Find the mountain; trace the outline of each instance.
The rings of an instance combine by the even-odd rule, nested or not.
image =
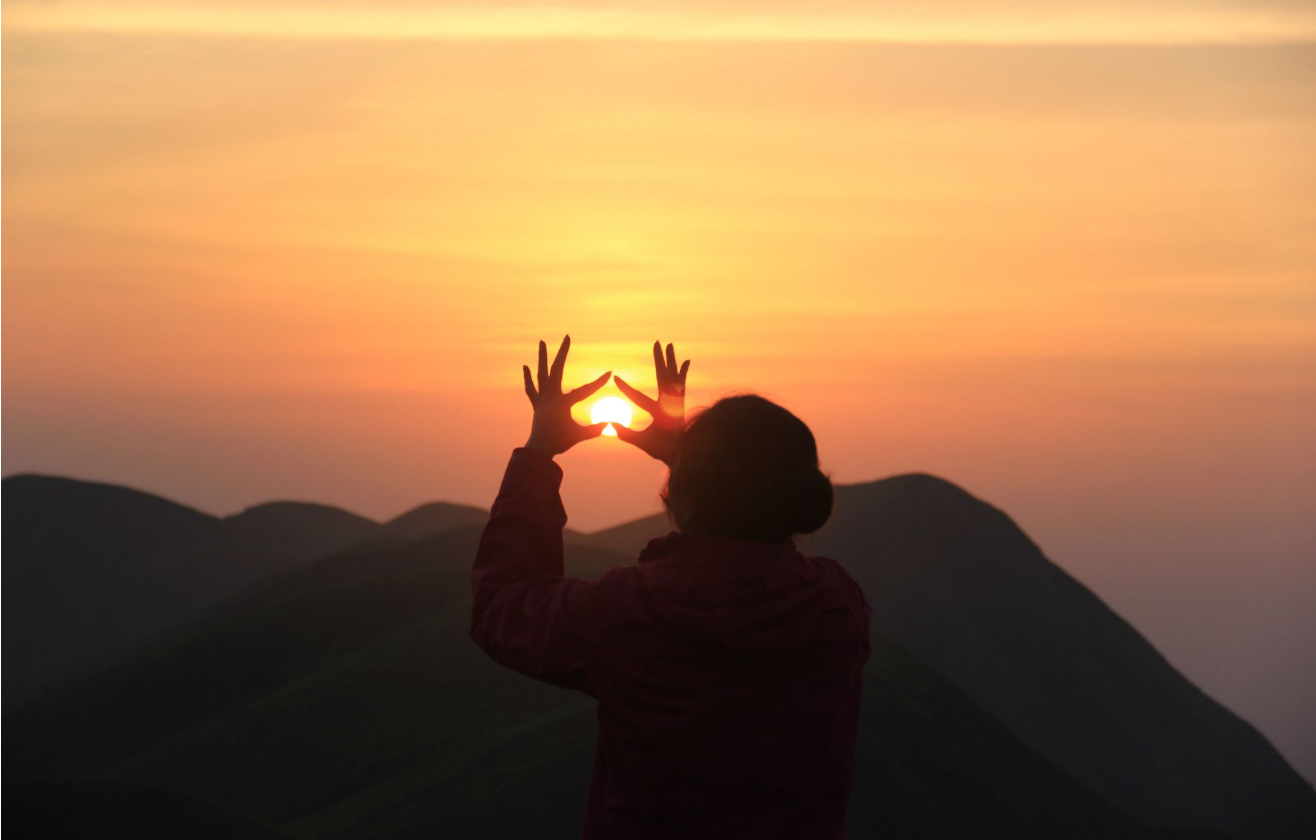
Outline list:
[[[64,680],[83,675],[171,629],[182,626],[245,587],[344,548],[370,540],[406,540],[484,520],[488,514],[475,508],[437,503],[423,506],[384,525],[337,508],[301,502],[276,502],[254,506],[227,518],[215,517],[150,494],[119,486],[38,475],[16,475],[3,480],[3,626],[4,700],[7,705],[35,695]]]
[[[469,568],[485,514],[458,506],[426,506],[373,529],[345,512],[314,506],[262,506],[224,521],[125,488],[27,477],[5,481],[5,631],[17,602],[111,604],[121,622],[138,588],[173,603],[216,569],[253,569],[249,584],[176,619],[173,632],[130,645],[133,655],[5,712],[5,781],[69,776],[175,792],[302,836],[410,837],[438,833],[473,837],[578,831],[592,754],[595,720],[592,701],[500,669],[469,642]],[[941,478],[913,473],[838,489],[834,519],[800,547],[839,559],[860,583],[874,609],[874,655],[867,667],[851,836],[1157,836],[1316,837],[1316,794],[1256,731],[1194,687],[1111,609],[1047,558],[1007,515]],[[568,573],[591,578],[633,559],[648,538],[669,530],[663,517],[650,517],[594,534],[568,534]],[[65,638],[80,645],[107,624],[82,621]],[[292,557],[293,550],[320,551],[337,541],[352,542],[317,559]],[[5,683],[9,698],[14,637],[5,633]],[[235,555],[228,540],[262,543]],[[117,595],[96,601],[97,586]]]
[[[2,791],[5,801],[4,828],[22,837],[59,838],[101,837],[144,838],[187,838],[191,840],[292,840],[292,836],[266,824],[166,789],[98,780],[72,780],[5,784]]]
[[[195,616],[193,605],[213,576],[200,557],[219,540],[221,528],[218,519],[152,495],[116,486],[34,475],[19,475],[3,480],[3,646],[5,702],[11,702],[69,674],[123,652],[158,628]]]
[[[908,473],[865,484],[837,486],[834,517],[821,532],[799,539],[802,550],[837,558],[853,574],[873,606],[873,629],[936,669],[1035,750],[1116,805],[1150,824],[1207,826],[1240,838],[1316,837],[1316,794],[1259,732],[1191,684],[1136,631],[1090,591],[1049,560],[1006,514],[940,477]],[[670,528],[662,515],[645,517],[579,539],[633,558],[649,538]]]
[[[83,776],[89,785],[167,792],[188,802],[210,802],[201,823],[208,827],[213,814],[237,813],[301,837],[338,838],[576,836],[580,829],[595,740],[594,700],[519,676],[498,666],[469,641],[469,566],[480,531],[472,527],[405,544],[370,544],[307,565],[248,592],[184,633],[100,675],[6,714],[6,778]],[[867,670],[851,815],[850,837],[1155,837],[1190,836],[1143,827],[1028,747],[960,691],[914,657],[878,638]],[[573,546],[567,572],[592,579],[628,558],[589,546]]]
[[[1115,805],[1151,824],[1208,826],[1240,838],[1316,837],[1316,794],[1258,731],[1192,685],[1141,636],[1095,595],[1053,563],[1006,514],[947,481],[925,474],[910,474],[838,489],[834,518],[810,543],[809,550],[835,558],[851,570],[872,604],[874,628],[940,672],[1029,745]]]
[[[379,523],[338,508],[312,503],[282,501],[266,503],[247,508],[240,513],[220,520],[225,542],[244,551],[257,546],[267,552],[280,552],[302,560],[311,559],[380,536]]]
[[[482,527],[489,518],[488,510],[471,506],[440,502],[435,502],[422,505],[385,523],[383,529],[389,537],[402,540],[414,540],[460,528]]]

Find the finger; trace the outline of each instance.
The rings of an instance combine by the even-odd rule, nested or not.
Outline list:
[[[642,410],[652,415],[657,411],[657,401],[648,397],[628,384],[620,376],[614,376],[613,380],[625,396],[633,403]]]
[[[582,439],[587,439],[597,437],[603,434],[609,423],[603,422],[594,424],[580,426]],[[613,428],[619,430],[624,427],[618,425]]]
[[[678,375],[678,379],[683,386],[685,384],[690,363],[690,360],[686,360],[681,366]]]
[[[648,429],[637,431],[619,424],[614,424],[614,430],[620,440],[627,443],[648,454],[652,455],[651,449],[644,433]]]
[[[528,365],[523,365],[523,369],[525,389],[527,395],[533,406],[537,405],[537,393],[534,386],[531,373]]]
[[[599,390],[607,382],[611,375],[611,371],[605,373],[595,380],[585,385],[579,387],[570,392],[567,396],[569,404],[575,404],[587,398]]]
[[[560,390],[565,362],[570,345],[570,335],[565,336],[555,357],[550,370],[550,377],[559,390]]]
[[[655,365],[655,371],[660,394],[666,381],[666,367],[660,342],[655,341],[653,348],[653,352]]]
[[[666,364],[670,379],[677,375],[677,365],[675,357],[673,344],[669,343],[666,348]]]
[[[538,378],[539,391],[543,392],[548,384],[547,348],[545,343],[542,339],[539,343],[538,360],[538,368],[537,372]]]
[[[639,433],[630,428],[620,424],[614,424],[614,430],[620,440],[634,445],[638,445],[637,441]]]

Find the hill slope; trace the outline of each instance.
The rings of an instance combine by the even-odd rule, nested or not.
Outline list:
[[[222,521],[134,490],[23,476],[5,481],[6,699],[11,698],[15,656],[34,658],[10,624],[49,617],[35,606],[54,601],[80,621],[55,623],[46,645],[89,646],[116,618],[133,632],[133,606],[158,623],[196,618],[200,605],[215,612],[183,633],[94,679],[87,679],[7,717],[6,767],[114,774],[131,781],[173,785],[292,827],[346,825],[384,801],[403,837],[407,813],[456,815],[458,805],[432,802],[435,772],[473,801],[496,801],[516,814],[516,798],[563,793],[577,779],[559,763],[545,786],[531,744],[569,754],[592,718],[578,700],[504,672],[468,649],[469,565],[485,512],[456,505],[427,505],[382,526],[332,508],[267,504]],[[993,749],[1031,754],[1054,776],[1069,779],[1062,799],[1107,802],[1149,824],[1210,827],[1242,837],[1316,837],[1316,795],[1257,732],[1192,686],[1131,627],[1049,560],[1005,514],[942,479],[916,474],[838,489],[834,520],[801,547],[840,559],[862,585],[874,607],[874,632],[915,655],[910,664],[944,701],[945,714],[884,732],[952,732],[967,719],[975,721],[958,739],[1011,742]],[[648,538],[669,530],[663,517],[648,517],[592,535],[567,533],[572,573],[592,578],[611,564],[629,562]],[[220,609],[215,591],[197,592],[218,568],[260,583]],[[979,760],[963,757],[928,766],[929,797],[946,796],[957,765]],[[456,769],[496,762],[502,756],[498,780],[476,783]],[[307,555],[343,541],[358,546],[312,563]],[[988,790],[1000,768],[983,758],[977,784]],[[877,670],[877,678],[891,678],[892,703],[902,703],[896,672]],[[914,717],[935,701],[905,698]],[[914,749],[908,743],[893,752],[916,763]],[[439,663],[437,671],[416,668],[417,657]],[[881,778],[882,791],[901,782],[897,774]],[[1026,789],[1037,780],[1013,780],[1008,789]],[[464,522],[457,530],[404,542]],[[936,740],[917,748],[936,754]]]
[[[873,607],[874,628],[936,668],[1034,748],[1121,808],[1153,824],[1209,826],[1243,838],[1316,837],[1316,792],[1294,772],[1261,734],[1188,682],[1140,634],[1079,583],[1051,562],[1008,516],[952,484],[929,475],[911,474],[839,489],[834,520],[811,541],[813,550],[842,561],[860,583]]]
[[[12,776],[81,773],[119,782],[165,788],[267,821],[304,837],[575,836],[580,829],[596,731],[594,700],[517,676],[491,662],[469,639],[469,564],[479,533],[469,528],[405,545],[369,546],[311,564],[251,592],[186,633],[106,674],[7,716],[6,771]],[[909,655],[878,639],[865,676],[865,699],[852,808],[852,837],[960,837],[970,827],[981,836],[1156,836],[1074,781],[995,722],[967,697]],[[593,579],[622,557],[580,546],[570,555],[568,572]]]
[[[1316,837],[1316,794],[1260,733],[1188,682],[1136,631],[1081,584],[1051,562],[1007,515],[942,478],[912,473],[860,485],[837,485],[834,517],[820,533],[800,539],[801,549],[839,559],[858,581],[874,607],[873,628],[931,665],[1038,751],[1119,806],[1153,824],[1210,826],[1240,837]],[[670,529],[663,516],[650,516],[581,537],[581,541],[634,557],[649,538]]]
[[[38,475],[17,475],[3,480],[3,614],[4,702],[11,705],[62,681],[90,672],[164,632],[193,620],[240,589],[325,555],[368,540],[414,539],[447,527],[459,527],[488,517],[484,511],[457,505],[429,504],[385,525],[330,506],[282,501],[255,506],[228,518],[217,518],[153,495],[118,486]]]
[[[385,523],[382,529],[389,537],[402,540],[414,540],[461,528],[482,527],[489,517],[487,510],[471,506],[440,502],[434,502],[419,506]]]

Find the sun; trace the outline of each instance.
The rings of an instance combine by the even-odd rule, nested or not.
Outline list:
[[[609,425],[604,429],[603,434],[613,436],[617,434],[613,426],[614,423],[629,427],[633,416],[632,407],[626,400],[615,396],[608,396],[600,399],[593,404],[590,413],[591,423],[607,422]]]

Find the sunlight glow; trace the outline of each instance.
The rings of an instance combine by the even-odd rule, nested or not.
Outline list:
[[[633,413],[630,403],[620,397],[609,396],[599,399],[592,407],[590,413],[591,423],[607,422],[609,424],[604,430],[603,435],[617,436],[613,423],[629,427],[632,421]]]

